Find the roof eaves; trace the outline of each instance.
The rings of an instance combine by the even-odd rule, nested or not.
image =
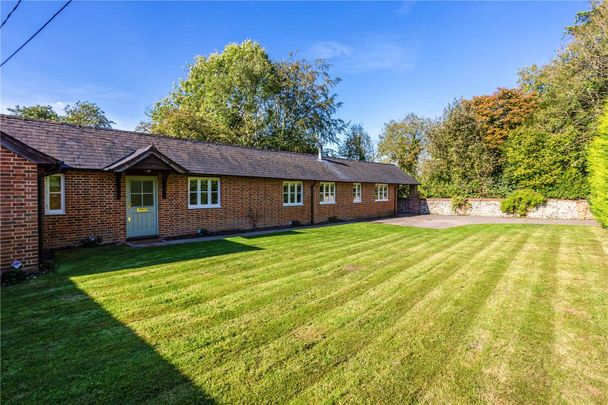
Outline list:
[[[2,131],[0,131],[0,142],[1,146],[26,159],[34,163],[42,165],[61,166],[67,167],[63,162],[32,147],[18,140]]]

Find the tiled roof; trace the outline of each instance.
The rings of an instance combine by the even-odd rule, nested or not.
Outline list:
[[[362,182],[402,184],[420,184],[415,179],[394,165],[332,158],[326,158],[322,161],[318,160],[316,155],[277,151],[260,150],[252,148],[198,141],[187,140],[165,136],[118,130],[97,129],[53,122],[18,118],[0,114],[0,129],[10,136],[62,162],[69,168],[103,170],[139,150],[153,145],[155,149],[193,174],[224,175],[304,180]]]

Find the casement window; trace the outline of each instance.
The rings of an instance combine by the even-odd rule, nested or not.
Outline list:
[[[300,181],[284,181],[283,184],[283,206],[298,206],[303,205],[303,183]]]
[[[335,183],[331,182],[320,182],[320,204],[335,204],[336,199],[335,198]]]
[[[353,183],[353,202],[356,203],[360,203],[361,201],[361,183]]]
[[[388,184],[376,184],[375,187],[375,201],[388,201]]]
[[[188,183],[189,181],[188,207],[191,208],[216,208],[220,207],[220,180],[217,178],[189,178]]]
[[[65,178],[64,174],[55,174],[45,177],[45,213],[48,215],[54,215],[65,214]]]

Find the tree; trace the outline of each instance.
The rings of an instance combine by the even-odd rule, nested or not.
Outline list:
[[[339,134],[346,128],[346,124],[340,119],[333,117],[338,109],[342,106],[333,90],[341,79],[330,77],[329,70],[330,66],[320,59],[312,63],[303,59],[295,60],[291,54],[288,61],[281,61],[274,64],[277,83],[276,91],[272,96],[268,105],[268,112],[269,121],[266,135],[260,146],[265,148],[296,151],[301,152],[314,152],[320,145],[337,143]]]
[[[187,78],[181,81],[168,96],[156,103],[148,114],[151,120],[151,130],[179,137],[199,139],[271,149],[314,152],[319,144],[334,142],[344,125],[342,121],[333,117],[340,106],[333,91],[339,80],[331,77],[328,72],[329,66],[321,61],[312,64],[304,60],[271,61],[266,51],[256,42],[246,41],[240,44],[228,44],[221,53],[197,57],[194,63],[190,65]]]
[[[585,198],[589,192],[587,177],[587,152],[590,142],[596,135],[595,125],[608,98],[608,2],[593,4],[591,10],[578,14],[574,25],[567,28],[571,41],[561,50],[552,62],[542,67],[533,66],[520,72],[520,83],[524,91],[534,91],[538,93],[538,107],[531,118],[510,134],[507,142],[505,176],[511,188],[532,188],[550,197],[573,198]]]
[[[558,53],[555,59],[543,67],[534,66],[520,71],[520,84],[524,91],[534,90],[541,96],[539,112],[545,115],[546,124],[555,129],[572,124],[588,140],[594,136],[593,125],[601,114],[608,92],[608,2],[593,3],[591,10],[578,13],[575,19],[575,24],[566,28],[571,40]]]
[[[59,116],[50,105],[44,105],[22,106],[17,105],[13,108],[9,108],[7,109],[12,115],[24,118],[45,120],[54,121],[59,121],[60,117]]]
[[[86,126],[104,129],[110,129],[114,123],[107,118],[104,112],[97,104],[86,101],[77,101],[73,106],[67,105],[64,110],[65,114],[61,120],[64,122],[75,125]]]
[[[374,148],[371,139],[369,135],[360,124],[355,124],[350,126],[349,125],[344,141],[340,144],[339,153],[342,157],[355,160],[368,161],[372,160],[374,155]]]
[[[78,101],[72,106],[69,105],[64,108],[64,115],[57,114],[50,105],[42,105],[26,106],[22,107],[18,105],[7,110],[13,115],[24,118],[40,119],[59,122],[63,122],[75,125],[87,126],[108,129],[115,123],[107,118],[104,112],[97,104],[86,101]]]
[[[150,133],[152,132],[151,127],[151,122],[142,120],[137,125],[134,130],[136,132],[146,133]]]
[[[414,174],[418,174],[425,143],[427,139],[429,129],[431,128],[431,120],[420,117],[415,114],[409,114],[400,120],[392,120],[384,126],[378,145],[378,154],[385,159],[395,164],[408,173]]]
[[[495,182],[492,176],[493,168],[492,157],[488,148],[484,141],[483,133],[476,120],[470,104],[457,100],[446,108],[441,119],[432,125],[428,133],[427,147],[428,159],[424,162],[422,172],[422,184],[421,191],[428,196],[442,197],[463,196],[461,197],[488,196],[495,194]]]
[[[470,104],[471,110],[483,133],[484,140],[489,149],[493,151],[496,155],[500,155],[504,144],[510,132],[522,124],[529,118],[536,108],[537,104],[537,95],[534,91],[525,92],[520,89],[499,88],[497,91],[490,95],[475,96],[471,99],[463,102]]]

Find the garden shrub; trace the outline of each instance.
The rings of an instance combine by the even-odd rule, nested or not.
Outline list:
[[[535,191],[527,189],[523,189],[515,191],[502,200],[500,206],[502,212],[512,214],[516,214],[520,216],[526,216],[529,211],[537,207],[542,205],[546,202],[546,198],[541,194]]]
[[[9,268],[4,270],[0,272],[0,284],[3,286],[14,284],[25,280],[28,278],[29,274],[20,269]]]
[[[456,195],[457,196],[452,196],[451,201],[451,208],[453,213],[458,214],[466,214],[466,213],[471,207],[471,205],[465,197]]]
[[[604,227],[608,227],[608,105],[607,103],[604,115],[600,118],[599,135],[590,144],[588,157],[589,173],[589,181],[591,190],[590,201],[591,209],[594,215]]]

